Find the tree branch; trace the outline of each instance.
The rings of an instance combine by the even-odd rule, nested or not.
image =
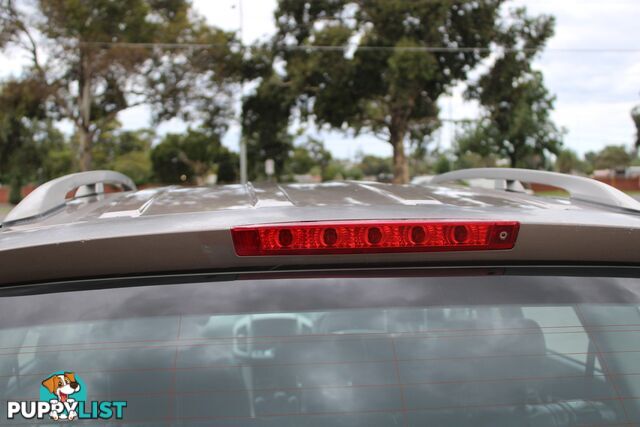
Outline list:
[[[28,41],[28,45],[22,45],[23,48],[30,52],[33,61],[34,67],[43,78],[45,77],[45,72],[39,60],[38,49],[35,39],[19,15],[12,1],[8,1],[8,12],[11,20],[16,29],[23,33],[26,37]],[[17,44],[22,44],[19,40]]]

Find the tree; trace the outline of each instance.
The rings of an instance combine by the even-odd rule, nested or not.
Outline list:
[[[242,113],[242,125],[243,137],[247,141],[248,169],[249,179],[265,178],[264,163],[267,159],[273,159],[275,163],[275,178],[279,180],[284,176],[289,154],[293,148],[293,135],[289,134],[290,114],[294,101],[286,84],[275,73],[270,72],[263,79],[255,92],[243,100]]]
[[[393,169],[395,182],[407,183],[409,175],[405,144],[408,140],[420,143],[439,125],[437,100],[455,84],[467,78],[468,73],[486,57],[499,29],[500,9],[505,0],[488,0],[473,2],[446,0],[370,0],[364,1],[342,0],[280,0],[276,15],[278,31],[275,41],[278,65],[284,64],[284,80],[295,95],[300,116],[310,122],[343,130],[353,129],[356,133],[369,132],[389,142],[393,148]],[[478,49],[455,49],[470,46]]]
[[[588,164],[579,158],[575,151],[568,149],[563,149],[558,153],[557,158],[555,164],[555,170],[562,173],[569,173],[571,174],[576,172],[585,174],[593,172],[591,171]]]
[[[217,183],[226,184],[239,182],[239,158],[238,154],[223,147],[218,153],[216,160],[218,168],[217,175]]]
[[[380,157],[372,155],[366,155],[361,158],[359,163],[359,167],[363,174],[367,176],[377,177],[382,174],[384,175],[392,173],[392,159]]]
[[[631,156],[625,146],[607,146],[599,152],[594,155],[596,156],[591,156],[593,163],[595,169],[623,169],[629,166],[632,160]]]
[[[456,168],[477,167],[486,167],[495,165],[496,159],[502,157],[500,147],[488,138],[487,134],[489,123],[480,121],[475,123],[465,123],[456,135],[456,139],[453,143],[453,151],[456,156]]]
[[[554,18],[546,16],[531,18],[527,17],[525,9],[520,7],[511,13],[513,23],[502,28],[496,41],[502,50],[491,67],[467,92],[467,97],[478,100],[484,109],[485,113],[477,128],[463,139],[461,146],[469,150],[508,158],[512,167],[517,166],[535,168],[545,167],[548,153],[558,153],[562,143],[562,133],[551,120],[550,114],[553,109],[555,99],[545,87],[542,73],[532,68],[532,62],[543,49],[548,39],[553,36]]]
[[[40,163],[37,176],[37,181],[44,182],[78,171],[78,163],[73,148],[65,136],[57,129],[52,125],[44,138],[43,147],[39,161]]]
[[[207,129],[188,129],[185,134],[167,134],[160,143],[151,151],[151,158],[155,178],[162,182],[170,184],[188,182],[203,186],[209,174],[218,174],[218,182],[233,182],[237,180],[237,156],[221,144],[219,135]]]
[[[636,139],[634,143],[635,158],[638,154],[638,150],[640,149],[640,105],[635,107],[634,107],[631,112],[631,116],[635,126],[636,130]]]
[[[189,166],[180,160],[179,155],[181,148],[181,139],[179,134],[169,134],[164,137],[161,143],[154,147],[151,153],[151,157],[154,179],[156,182],[160,182],[166,184],[179,184],[189,180],[193,172]]]
[[[435,164],[434,169],[435,174],[442,174],[450,171],[451,169],[451,162],[449,158],[445,155],[441,154]]]
[[[36,80],[27,78],[22,80],[12,80],[4,82],[0,87],[0,182],[9,182],[12,187],[12,202],[19,202],[21,186],[30,181],[44,181],[72,171],[74,164],[69,145],[60,131],[57,130],[46,116],[43,99],[46,95],[46,89]]]
[[[132,178],[135,183],[139,185],[148,183],[152,175],[152,165],[150,157],[150,151],[155,134],[152,130],[146,129],[134,131],[125,131],[120,128],[120,123],[114,122],[113,128],[105,131],[101,134],[94,150],[94,164],[97,169],[109,169],[118,171]]]
[[[321,178],[322,176],[323,182],[331,179],[328,174],[328,169],[333,159],[332,155],[325,147],[322,141],[315,138],[309,138],[306,143],[306,147],[310,154],[310,156],[316,166],[319,167]]]
[[[495,167],[497,165],[495,156],[484,157],[476,153],[472,152],[467,152],[462,154],[461,154],[455,158],[453,166],[454,169],[467,169],[472,168]]]
[[[331,180],[343,180],[347,179],[352,180],[361,180],[365,177],[359,166],[345,160],[336,159],[332,159],[327,166],[323,179],[326,181]]]
[[[149,183],[152,173],[152,164],[148,151],[132,151],[117,157],[113,163],[111,169],[122,173],[129,177],[138,185]]]
[[[25,150],[27,146],[32,144],[36,130],[45,119],[45,112],[43,106],[42,87],[36,80],[26,79],[21,81],[17,80],[9,80],[0,86],[0,171],[5,173],[16,164],[10,160],[21,150]]]
[[[310,153],[308,149],[304,146],[299,146],[294,148],[291,154],[289,162],[289,167],[292,173],[296,175],[302,175],[310,173],[315,166],[315,162]]]
[[[0,0],[0,48],[11,45],[22,47],[32,59],[28,71],[45,90],[49,116],[55,119],[68,119],[74,124],[79,144],[80,168],[85,171],[91,168],[93,149],[101,134],[122,111],[140,104],[150,104],[153,108],[155,121],[176,117],[191,117],[223,127],[224,119],[232,109],[230,84],[238,79],[237,74],[242,71],[242,51],[232,48],[233,35],[210,27],[192,11],[188,0],[131,0],[125,1],[95,0],[88,2],[73,0],[37,0],[30,9],[18,7],[14,0]],[[172,42],[205,44],[211,47],[193,49],[181,48],[164,49],[154,44]]]
[[[295,147],[292,152],[287,165],[293,174],[301,175],[306,174],[319,175],[323,181],[332,180],[337,174],[337,168],[331,168],[333,158],[330,152],[326,149],[321,141],[310,136],[305,143]]]

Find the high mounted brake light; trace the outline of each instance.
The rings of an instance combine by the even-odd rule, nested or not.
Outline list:
[[[362,221],[312,222],[236,227],[231,230],[236,253],[240,256],[349,254],[409,252],[425,252],[503,250],[514,248],[519,228],[519,222],[487,222],[413,221]]]

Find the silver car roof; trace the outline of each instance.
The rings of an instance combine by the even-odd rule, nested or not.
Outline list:
[[[617,264],[640,264],[640,252],[635,249],[640,237],[640,215],[628,210],[581,201],[538,197],[524,193],[450,185],[402,186],[369,182],[337,182],[321,184],[252,185],[233,185],[204,188],[165,187],[82,197],[67,202],[57,210],[27,221],[11,223],[0,230],[0,265],[8,266],[0,276],[0,284],[70,278],[176,271],[271,268],[275,265],[348,265],[378,263],[479,263],[547,262]],[[229,230],[235,226],[303,221],[360,220],[358,219],[508,220],[521,222],[521,230],[516,247],[510,251],[443,253],[352,255],[329,256],[239,257],[235,254]]]

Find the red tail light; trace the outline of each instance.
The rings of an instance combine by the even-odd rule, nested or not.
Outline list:
[[[516,222],[470,222],[428,221],[350,221],[348,222],[315,222],[237,227],[231,230],[236,253],[240,256],[348,254],[408,252],[426,252],[512,249],[515,244],[520,224]]]

